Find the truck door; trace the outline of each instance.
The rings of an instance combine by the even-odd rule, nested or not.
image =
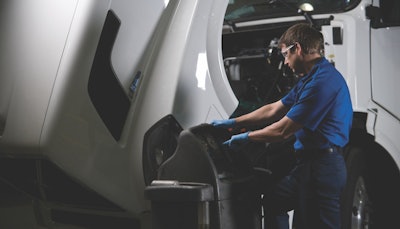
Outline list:
[[[379,0],[379,6],[371,7],[373,13],[370,15],[371,21],[371,66],[372,88],[372,97],[374,101],[398,119],[400,118],[399,94],[400,74],[398,69],[400,62],[400,1],[396,0]]]

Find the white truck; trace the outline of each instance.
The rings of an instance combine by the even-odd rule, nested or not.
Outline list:
[[[281,98],[298,79],[284,65],[276,45],[280,35],[292,24],[307,21],[320,29],[325,38],[325,55],[345,77],[351,93],[354,112],[353,130],[344,156],[348,167],[348,183],[343,195],[343,228],[389,228],[397,218],[393,209],[400,205],[400,110],[397,87],[400,83],[397,67],[400,57],[400,0],[311,0],[307,2],[300,0],[70,0],[4,0],[0,5],[0,180],[13,189],[3,194],[12,200],[21,192],[33,198],[33,206],[38,225],[52,228],[55,224],[90,225],[100,228],[149,228],[151,224],[149,217],[150,206],[143,194],[145,188],[156,176],[158,167],[174,153],[179,133],[184,129],[216,119],[228,118],[252,110],[263,104]],[[265,151],[281,147],[286,149],[289,145],[268,145]]]

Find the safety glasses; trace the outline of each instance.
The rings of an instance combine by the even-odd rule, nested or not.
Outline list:
[[[290,50],[296,45],[294,44],[293,44],[289,46],[285,49],[281,51],[282,56],[285,58],[286,58],[289,51]]]

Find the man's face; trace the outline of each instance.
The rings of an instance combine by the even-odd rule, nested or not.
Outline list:
[[[286,46],[284,43],[281,48],[281,52],[284,58],[285,58],[284,63],[288,65],[288,67],[290,67],[295,74],[301,75],[304,73],[304,69],[302,63],[302,59],[300,55],[299,56],[298,43],[297,43],[290,45]]]

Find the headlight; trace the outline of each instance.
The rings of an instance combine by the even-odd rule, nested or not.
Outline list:
[[[143,162],[144,176],[146,185],[148,185],[157,177],[157,173],[159,168],[161,164],[174,154],[176,148],[179,135],[182,130],[182,128],[175,119],[172,115],[168,115],[160,120],[147,131],[144,137],[143,154]]]

